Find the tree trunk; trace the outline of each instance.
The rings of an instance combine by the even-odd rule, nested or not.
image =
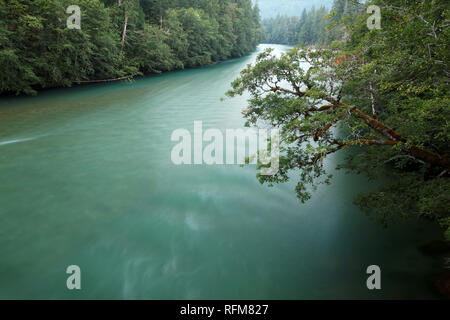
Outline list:
[[[366,122],[369,127],[389,140],[381,141],[362,139],[352,142],[348,144],[339,146],[336,150],[338,150],[344,146],[349,146],[360,143],[367,144],[373,144],[394,146],[400,143],[405,143],[408,141],[393,129],[387,126],[373,117],[366,114],[359,109],[344,103],[330,96],[325,96],[322,98],[332,104],[330,105],[326,105],[319,108],[314,108],[309,111],[314,112],[320,112],[334,108],[343,108],[347,111],[353,113],[358,117]],[[434,166],[438,166],[443,168],[450,172],[450,158],[446,155],[442,155],[413,145],[409,147],[405,147],[404,151],[416,158]],[[275,92],[280,91],[292,94],[301,97],[309,97],[309,93],[298,90],[294,91],[277,86],[270,88],[270,91]],[[329,129],[329,124],[324,128]],[[316,134],[316,138],[320,136]],[[319,133],[322,134],[323,130]]]
[[[120,52],[122,53],[124,48],[125,41],[127,28],[128,21],[128,17],[125,12],[124,25],[122,35],[121,44],[121,48]]]
[[[346,108],[357,114],[357,116],[364,120],[370,127],[379,133],[389,138],[390,143],[385,143],[392,146],[397,144],[406,142],[407,140],[404,138],[394,130],[386,126],[382,123],[375,119],[365,114],[360,110],[356,108],[351,107],[341,102],[339,102],[331,98],[329,101],[335,104]],[[405,149],[410,155],[416,158],[428,163],[432,165],[441,167],[447,170],[450,170],[450,159],[445,155],[440,155],[434,152],[429,151],[425,149],[420,148],[416,146],[412,146]]]

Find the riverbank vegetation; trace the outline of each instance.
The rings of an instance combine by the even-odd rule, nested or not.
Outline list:
[[[247,54],[256,49],[260,36],[258,6],[252,6],[251,0],[176,0],[172,1],[148,0],[0,0],[0,63],[2,70],[0,77],[0,93],[21,93],[32,94],[41,88],[68,86],[79,83],[108,81],[118,79],[130,79],[137,75],[156,73],[189,67],[200,66]],[[65,9],[72,5],[78,5],[81,10],[81,29],[68,29],[66,23],[69,16]]]
[[[279,57],[272,56],[270,49],[259,55],[255,64],[242,71],[241,76],[233,82],[229,97],[248,92],[251,96],[248,107],[244,113],[250,127],[263,121],[281,129],[283,155],[280,160],[280,171],[274,176],[259,176],[261,183],[275,183],[287,181],[292,170],[300,171],[297,192],[300,201],[307,201],[318,184],[332,182],[324,160],[331,155],[350,148],[337,168],[366,175],[371,179],[387,176],[389,181],[375,191],[358,195],[355,201],[364,210],[386,224],[399,217],[418,217],[433,220],[441,225],[450,238],[450,160],[449,105],[450,11],[445,1],[374,0],[364,5],[354,0],[355,8],[362,7],[350,16],[343,14],[346,1],[337,0],[329,19],[338,35],[328,46],[311,48],[300,46]],[[381,7],[381,29],[368,28],[366,8],[370,3]],[[310,66],[307,70],[301,69],[306,63]]]

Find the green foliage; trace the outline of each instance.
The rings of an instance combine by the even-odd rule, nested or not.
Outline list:
[[[281,16],[279,15],[273,18],[266,19],[262,21],[262,41],[266,43],[270,43],[292,45],[296,45],[300,43],[311,44],[315,44],[319,43],[323,44],[329,42],[329,32],[326,27],[328,23],[325,18],[329,11],[324,7],[317,9],[313,7],[308,13],[305,8],[300,17],[294,16]]]
[[[258,3],[261,11],[261,16],[265,19],[274,18],[279,15],[284,16],[288,15],[291,16],[300,16],[303,10],[309,10],[313,7],[321,7],[323,6],[328,8],[332,6],[333,0],[276,0],[278,1],[270,0],[254,0],[255,3]]]
[[[251,93],[246,115],[248,126],[257,126],[263,123],[278,127],[282,134],[280,170],[276,176],[258,176],[262,183],[286,182],[292,175],[288,172],[295,172],[300,179],[296,189],[300,201],[307,201],[318,184],[331,182],[323,161],[327,156],[336,152],[342,152],[346,155],[337,168],[367,175],[370,179],[387,178],[377,191],[358,195],[354,202],[384,224],[400,217],[420,217],[439,222],[447,231],[450,226],[450,195],[449,72],[449,28],[450,12],[448,6],[439,1],[372,1],[382,8],[382,30],[368,30],[366,23],[368,16],[362,6],[354,1],[352,9],[341,6],[344,2],[338,0],[329,21],[340,20],[334,27],[342,35],[328,48],[314,48],[298,47],[280,57],[273,56],[270,50],[259,55],[255,65],[248,66],[232,84],[229,96]],[[351,18],[344,12],[353,12]]]
[[[309,45],[318,44],[322,45],[329,44],[333,41],[338,40],[338,41],[347,39],[349,34],[349,27],[363,12],[364,6],[355,0],[334,0],[333,6],[330,12],[324,5],[317,9],[313,6],[308,12],[305,8],[300,16],[277,15],[276,17],[269,18],[262,20],[262,41],[268,43],[295,45],[303,43]]]
[[[171,70],[208,64],[243,55],[254,50],[259,40],[259,15],[257,7],[253,7],[250,0],[176,0],[172,1],[146,0],[0,0],[0,62],[3,71],[0,77],[0,93],[32,94],[41,88],[61,86],[70,86],[75,83],[101,80],[130,78],[139,74],[158,73]],[[66,8],[70,5],[78,5],[81,9],[81,30],[69,30],[66,26],[67,17]]]

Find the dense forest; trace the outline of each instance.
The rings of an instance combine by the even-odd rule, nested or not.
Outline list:
[[[253,3],[258,4],[260,9],[261,17],[264,19],[274,18],[279,15],[282,16],[300,16],[303,10],[309,10],[313,7],[325,7],[329,9],[334,1],[332,0],[276,0],[278,1],[270,0],[253,0]]]
[[[0,77],[0,93],[20,93],[33,94],[40,88],[67,86],[78,83],[132,78],[137,75],[162,72],[171,70],[208,64],[244,55],[254,50],[260,39],[259,11],[257,6],[253,6],[251,0],[175,0],[171,1],[155,0],[40,0],[32,1],[10,0],[0,0],[0,63],[2,70]],[[68,29],[66,23],[69,16],[65,10],[71,5],[78,5],[81,10],[81,29]]]
[[[449,82],[450,70],[450,9],[445,1],[375,0],[365,4],[356,1],[336,0],[328,20],[335,35],[334,41],[326,46],[299,46],[281,57],[273,57],[270,50],[259,55],[256,64],[245,69],[234,83],[229,95],[234,96],[247,92],[252,94],[245,115],[249,126],[265,121],[281,129],[283,145],[279,173],[274,176],[259,176],[262,183],[284,182],[291,178],[290,172],[294,170],[299,179],[296,191],[301,201],[307,201],[318,185],[333,181],[324,160],[333,154],[346,150],[345,157],[337,168],[367,175],[371,180],[384,177],[385,181],[378,190],[358,195],[355,203],[386,225],[401,218],[422,218],[432,220],[441,224],[450,240],[450,136],[449,131],[450,107]],[[370,15],[365,12],[369,4],[379,5],[381,12],[381,29],[368,29]],[[304,71],[300,65],[311,65]]]
[[[334,0],[333,5],[331,10],[323,6],[317,9],[313,6],[310,10],[304,9],[300,15],[278,15],[274,17],[263,19],[262,24],[262,41],[266,43],[271,43],[291,45],[296,45],[302,43],[310,45],[315,44],[328,44],[335,40],[340,40],[346,37],[347,33],[344,26],[358,15],[362,13],[364,6],[358,2],[346,0]]]
[[[273,18],[264,19],[262,22],[262,42],[267,43],[294,45],[301,43],[312,44],[328,42],[330,34],[327,29],[328,23],[329,23],[325,18],[329,12],[325,7],[317,9],[314,8],[309,11],[304,9],[300,17],[296,16],[291,16],[279,15]]]

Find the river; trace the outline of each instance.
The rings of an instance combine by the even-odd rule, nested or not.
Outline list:
[[[194,121],[203,121],[204,128],[241,128],[245,124],[240,111],[246,106],[246,96],[220,101],[242,68],[256,58],[255,54],[210,66],[142,78],[130,83],[100,84],[42,91],[37,97],[4,97],[0,99],[0,298],[63,299],[318,299],[436,298],[429,280],[435,266],[433,260],[420,252],[417,248],[440,234],[435,226],[422,222],[410,221],[384,229],[351,203],[357,193],[374,187],[362,177],[336,172],[332,185],[320,187],[311,200],[303,205],[295,198],[295,180],[271,188],[257,182],[255,166],[223,165],[174,165],[170,157],[172,148],[171,133],[181,127],[193,131]],[[366,286],[366,267],[379,264],[382,274],[382,290],[369,291]],[[68,290],[66,269],[70,264],[81,267],[81,290]],[[329,159],[329,166],[336,166],[337,157]],[[288,49],[283,46],[274,46],[278,52]]]

